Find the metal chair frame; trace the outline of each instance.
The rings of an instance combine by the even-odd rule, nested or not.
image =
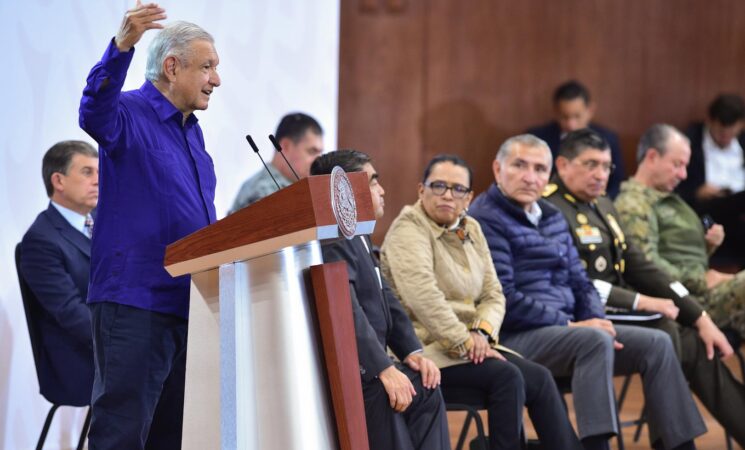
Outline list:
[[[455,450],[463,450],[468,432],[472,421],[475,423],[477,434],[476,438],[481,444],[483,449],[488,449],[489,447],[487,436],[484,430],[484,426],[477,407],[470,405],[458,403],[446,403],[446,411],[462,411],[466,412],[466,418],[462,427]]]

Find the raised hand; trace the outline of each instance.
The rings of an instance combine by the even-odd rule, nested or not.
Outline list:
[[[155,3],[149,3],[144,5],[138,0],[137,0],[135,7],[127,11],[115,39],[115,44],[120,52],[127,52],[139,41],[144,33],[150,29],[162,29],[163,25],[156,22],[166,18],[165,9],[160,7]]]

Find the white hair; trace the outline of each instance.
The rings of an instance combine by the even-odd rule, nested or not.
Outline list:
[[[545,141],[531,134],[521,134],[507,139],[500,147],[496,155],[496,159],[502,166],[512,153],[515,144],[521,144],[527,147],[536,148],[541,148],[539,147],[545,148],[548,159],[548,166],[552,166],[552,154],[549,146]]]
[[[190,43],[197,40],[207,41],[214,44],[214,38],[207,32],[196,24],[183,21],[177,21],[166,26],[158,33],[151,43],[148,49],[148,56],[146,65],[145,78],[151,81],[157,81],[163,74],[163,63],[166,58],[173,55],[183,62],[188,61],[190,54]]]

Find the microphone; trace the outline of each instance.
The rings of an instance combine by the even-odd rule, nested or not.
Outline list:
[[[259,152],[259,150],[257,146],[250,135],[246,135],[246,138],[249,144],[253,150],[258,156],[266,170],[277,187],[277,190],[280,190],[281,188],[272,174]]]
[[[300,180],[300,179],[296,172],[284,155],[281,147],[276,139],[274,135],[270,134],[268,137],[274,146],[276,150],[282,157],[298,181]]]

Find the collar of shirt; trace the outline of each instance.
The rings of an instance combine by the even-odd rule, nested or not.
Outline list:
[[[742,150],[739,141],[736,136],[726,147],[720,147],[714,140],[711,136],[710,131],[707,126],[704,131],[703,146],[704,150],[712,150],[716,149],[726,153],[736,152],[740,152]]]
[[[181,124],[183,120],[183,114],[172,104],[170,100],[163,95],[152,83],[152,82],[148,80],[141,86],[140,91],[141,91],[156,113],[162,123],[174,118]],[[187,119],[184,125],[190,127],[196,124],[198,120],[193,112]]]
[[[529,210],[525,211],[526,217],[534,226],[538,226],[539,221],[542,217],[543,213],[540,207],[536,201],[531,206]]]
[[[85,229],[85,224],[86,216],[80,214],[76,212],[58,204],[51,200],[51,203],[57,210],[67,221],[72,227],[87,236]]]
[[[440,239],[446,232],[456,232],[460,229],[463,229],[463,236],[467,237],[469,232],[467,222],[463,220],[467,217],[465,214],[461,217],[452,225],[448,227],[438,224],[427,215],[421,200],[418,200],[412,207],[420,217],[424,219],[429,226],[432,236],[436,239]]]
[[[745,173],[743,170],[743,150],[738,139],[734,138],[726,147],[719,147],[711,136],[708,128],[706,128],[704,134],[702,145],[705,161],[705,172],[706,182],[723,189],[729,189],[734,192],[738,192],[745,189]]]

